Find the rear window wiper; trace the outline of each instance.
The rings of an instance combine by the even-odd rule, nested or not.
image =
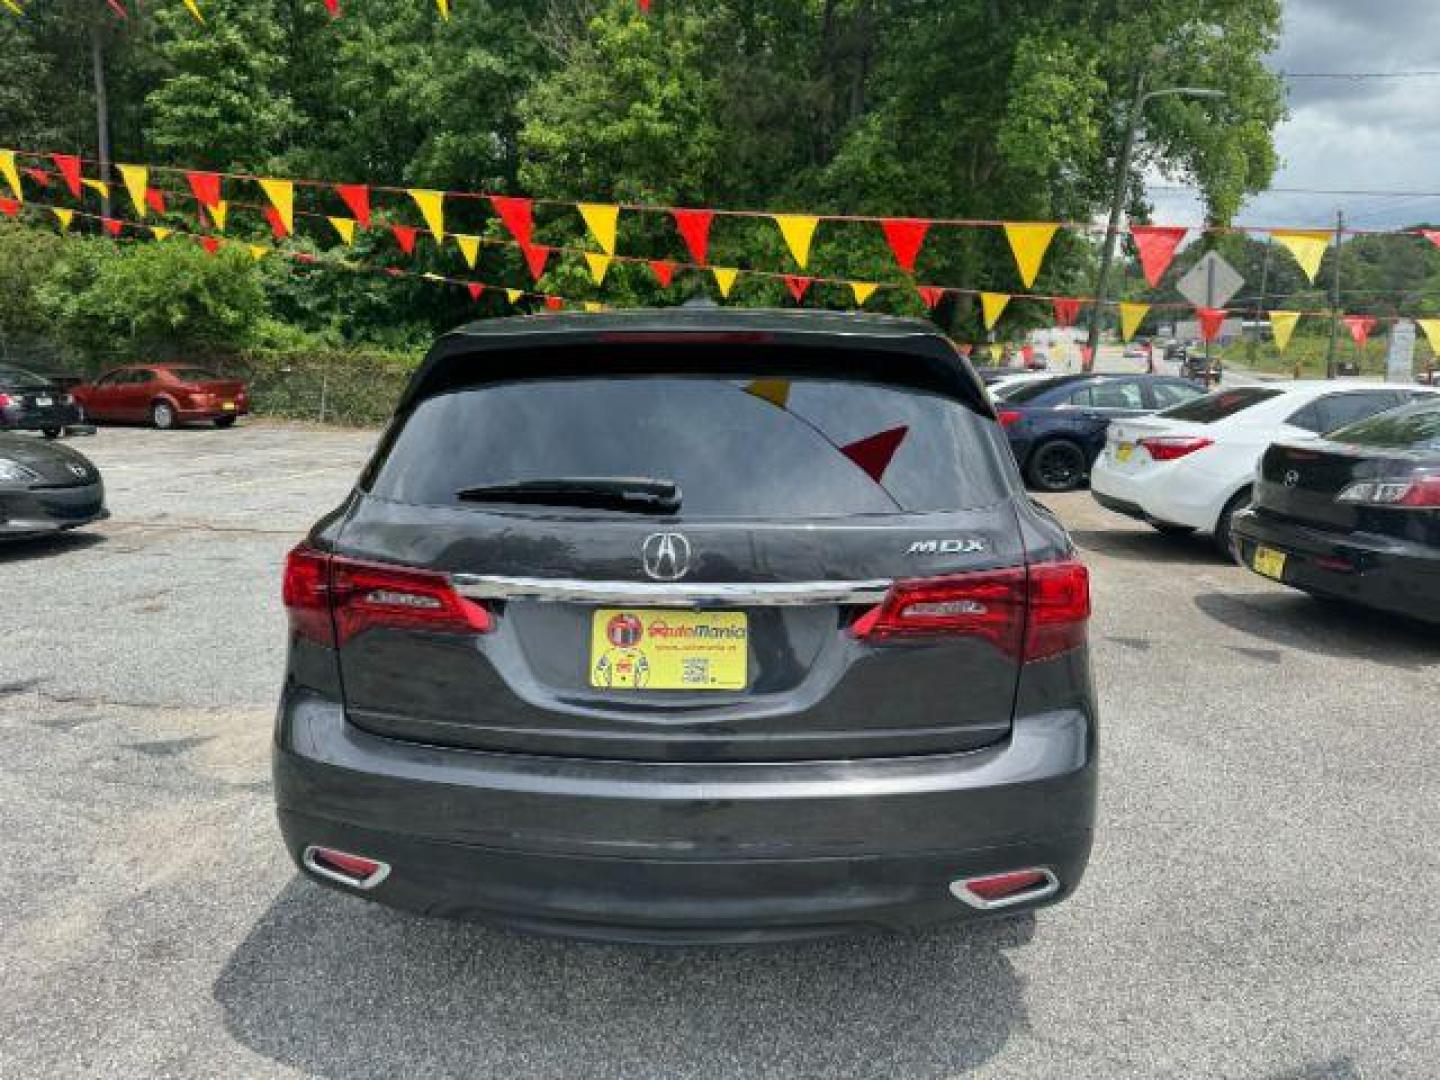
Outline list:
[[[538,479],[509,481],[464,488],[455,493],[460,501],[512,503],[606,509],[637,513],[674,514],[681,508],[682,495],[678,484],[671,480],[646,477],[555,477]]]

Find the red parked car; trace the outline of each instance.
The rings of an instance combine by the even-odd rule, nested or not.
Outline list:
[[[113,369],[94,381],[74,388],[73,395],[83,408],[87,419],[94,421],[147,422],[158,428],[167,429],[182,423],[212,420],[217,427],[228,427],[248,411],[248,399],[244,382],[223,378],[205,369],[185,364],[153,364]]]

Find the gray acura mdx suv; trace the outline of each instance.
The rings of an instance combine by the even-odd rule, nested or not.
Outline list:
[[[1096,792],[1097,716],[1087,653],[1088,577],[1061,525],[1026,495],[984,388],[951,343],[926,322],[844,314],[685,309],[488,321],[445,335],[416,372],[358,486],[288,557],[283,591],[292,630],[273,761],[284,842],[306,874],[352,894],[410,910],[598,939],[699,942],[805,937],[1025,911],[1063,898],[1078,885],[1090,851]]]

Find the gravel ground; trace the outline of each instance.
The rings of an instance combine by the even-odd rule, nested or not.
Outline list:
[[[1073,901],[1028,920],[960,931],[746,950],[664,950],[569,944],[394,914],[299,881],[283,854],[271,812],[266,747],[283,657],[278,564],[306,526],[345,494],[375,435],[250,424],[228,432],[110,430],[74,443],[105,470],[114,520],[78,536],[0,547],[0,863],[1,1077],[422,1077],[1041,1076],[1432,1077],[1440,1038],[1440,746],[1433,729],[1440,690],[1440,634],[1323,607],[1220,561],[1201,540],[1176,543],[1098,509],[1084,493],[1053,500],[1094,570],[1097,613],[1092,637],[1105,721],[1102,826],[1089,877]]]

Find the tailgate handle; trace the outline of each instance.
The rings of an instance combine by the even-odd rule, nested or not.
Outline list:
[[[678,607],[717,606],[776,607],[832,604],[839,605],[877,604],[884,599],[892,583],[888,580],[757,583],[659,582],[604,581],[456,574],[450,579],[457,592],[473,600],[514,600],[628,606]]]

